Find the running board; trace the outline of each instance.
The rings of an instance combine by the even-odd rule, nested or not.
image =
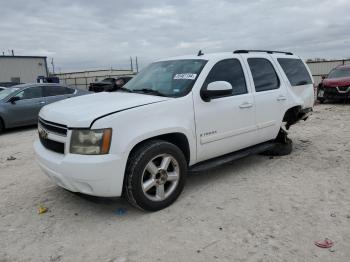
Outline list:
[[[214,168],[218,166],[226,164],[238,159],[251,155],[261,153],[270,149],[274,146],[274,142],[265,142],[260,144],[250,147],[231,153],[211,159],[201,162],[190,167],[189,168],[189,172],[193,172],[193,173],[206,171],[206,170]]]

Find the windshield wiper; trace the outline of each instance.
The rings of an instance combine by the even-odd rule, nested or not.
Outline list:
[[[118,91],[120,90],[121,91],[132,93],[133,91],[124,87],[120,87],[115,90]]]
[[[154,94],[154,95],[166,97],[166,95],[156,90],[145,88],[141,89],[137,89],[132,91],[135,92],[143,93],[147,94]]]

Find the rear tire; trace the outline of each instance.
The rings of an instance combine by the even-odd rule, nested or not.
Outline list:
[[[182,191],[185,184],[187,172],[187,162],[183,153],[177,146],[168,142],[160,140],[152,140],[139,145],[129,158],[126,169],[124,187],[124,194],[130,204],[142,210],[151,211],[157,211],[165,208],[172,204],[178,197]]]
[[[288,133],[283,129],[281,128],[275,140],[274,145],[272,148],[262,153],[263,155],[272,156],[282,156],[291,154],[291,153],[293,149],[293,145],[292,140],[287,137]]]
[[[279,142],[275,142],[275,145],[271,149],[266,151],[263,153],[264,155],[273,156],[283,156],[291,154],[291,153],[293,149],[293,144],[291,139],[287,138],[285,139],[288,140],[284,143]]]

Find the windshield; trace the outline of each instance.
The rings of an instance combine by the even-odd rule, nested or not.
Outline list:
[[[345,68],[347,69],[335,69],[330,72],[327,78],[335,78],[350,77],[350,68]]]
[[[177,60],[156,62],[149,65],[137,75],[127,83],[124,87],[133,92],[139,92],[154,95],[158,95],[172,97],[178,97],[183,96],[190,92],[197,78],[207,61],[199,59],[190,59],[186,60]]]
[[[20,89],[17,88],[7,88],[3,90],[0,92],[0,100],[1,100],[8,96],[12,93]]]

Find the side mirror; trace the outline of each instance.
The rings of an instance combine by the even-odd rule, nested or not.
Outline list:
[[[9,100],[10,103],[15,104],[17,100],[18,102],[20,99],[20,97],[13,96],[15,97],[11,97]]]
[[[204,101],[209,102],[212,98],[216,98],[230,95],[232,94],[232,90],[233,90],[232,86],[229,82],[225,81],[217,81],[209,83],[206,89],[201,90],[201,96]]]
[[[328,75],[321,75],[321,79],[323,80],[328,77],[326,76]]]

